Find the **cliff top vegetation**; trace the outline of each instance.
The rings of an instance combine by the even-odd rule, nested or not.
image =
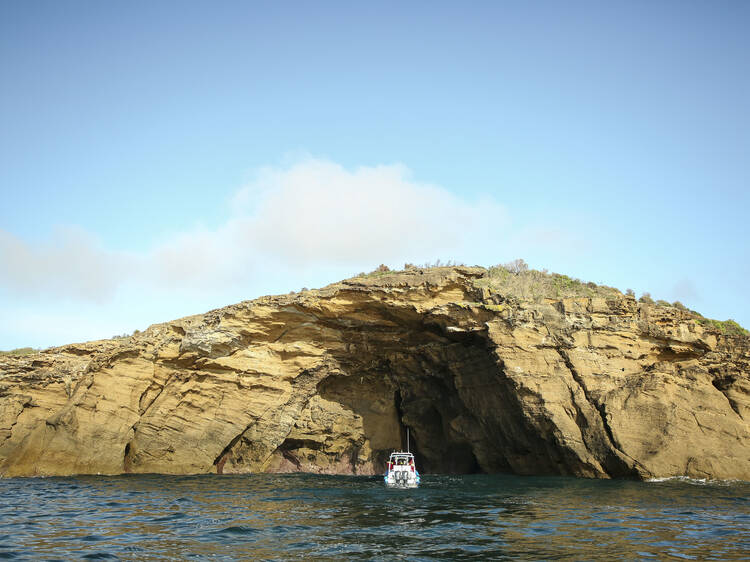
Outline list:
[[[635,299],[635,292],[628,288],[624,293],[615,287],[585,281],[562,274],[551,272],[545,269],[539,270],[531,269],[523,259],[517,259],[510,262],[489,267],[485,275],[475,280],[474,285],[506,297],[513,297],[520,300],[539,301],[543,299],[574,298],[580,297],[612,299],[629,297]],[[700,324],[713,327],[721,333],[726,335],[749,336],[750,332],[732,319],[723,321],[706,318],[698,312],[690,309],[678,301],[671,303],[664,300],[655,300],[646,291],[638,300],[642,303],[654,306],[679,309],[690,315]],[[403,272],[460,266],[464,265],[457,262],[436,260],[422,265],[405,264]],[[354,278],[365,278],[380,277],[400,272],[391,270],[388,266],[382,264],[370,273],[361,273]]]
[[[30,354],[35,353],[40,350],[29,347],[25,347],[23,348],[17,348],[12,350],[4,351],[0,351],[0,356],[21,356]]]

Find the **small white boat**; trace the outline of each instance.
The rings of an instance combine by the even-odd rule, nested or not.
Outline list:
[[[415,488],[419,485],[421,478],[416,468],[413,455],[409,452],[392,452],[389,459],[384,479],[387,486],[397,488]]]

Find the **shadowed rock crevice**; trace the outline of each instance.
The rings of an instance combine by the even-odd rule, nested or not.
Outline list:
[[[731,398],[729,393],[733,386],[737,381],[737,377],[730,375],[726,375],[712,380],[712,385],[724,395],[733,411],[739,416],[743,417],[736,401]]]
[[[130,442],[125,445],[123,456],[123,472],[128,473],[132,471],[131,461],[130,456],[131,448],[131,444]]]
[[[590,423],[576,402],[574,394],[571,389],[571,397],[576,409],[576,419],[584,434],[588,436],[587,445],[609,476],[618,477],[634,475],[634,468],[622,459],[622,454],[608,421],[605,404],[594,399],[587,388],[585,383],[578,373],[567,352],[561,348],[556,348],[573,379],[580,389],[586,401],[598,415],[598,419],[594,420]],[[606,439],[602,439],[602,430]]]

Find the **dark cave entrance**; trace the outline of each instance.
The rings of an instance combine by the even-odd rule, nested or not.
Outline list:
[[[447,333],[433,325],[420,324],[409,329],[372,331],[348,330],[346,352],[337,354],[336,358],[347,375],[331,377],[321,390],[322,397],[341,402],[364,418],[365,437],[373,442],[372,459],[376,466],[383,466],[390,452],[398,447],[406,451],[406,432],[409,427],[411,451],[422,473],[453,474],[467,474],[491,472],[512,472],[508,455],[514,455],[516,436],[524,432],[519,425],[521,418],[502,366],[482,333]],[[382,419],[368,423],[368,405],[353,398],[364,387],[378,390],[382,399],[391,403],[393,422],[397,424],[387,441],[381,438],[377,447],[375,442],[383,424]]]

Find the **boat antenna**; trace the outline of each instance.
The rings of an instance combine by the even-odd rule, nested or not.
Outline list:
[[[407,452],[410,452],[409,433],[409,428],[407,425]]]

